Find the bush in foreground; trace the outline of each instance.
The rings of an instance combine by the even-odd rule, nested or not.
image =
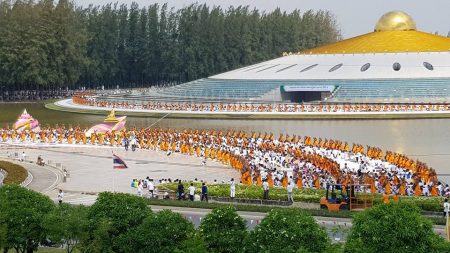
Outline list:
[[[329,239],[326,232],[316,223],[312,216],[301,210],[289,209],[273,209],[251,233],[248,237],[247,243],[245,243],[248,252],[276,252],[280,250],[283,252],[295,252],[299,251],[304,252],[325,252],[325,251],[329,245]]]
[[[194,233],[194,228],[193,224],[184,218],[181,214],[175,213],[169,210],[163,210],[144,219],[142,223],[134,229],[130,229],[126,235],[121,238],[120,239],[122,247],[119,252],[128,252],[132,253],[137,252],[146,252],[150,253],[155,252],[172,252],[186,240],[188,239],[188,236]]]
[[[395,253],[399,252],[406,253],[439,253],[450,252],[450,245],[433,232],[432,223],[421,215],[419,210],[416,206],[404,203],[391,203],[386,205],[379,205],[365,211],[354,216],[353,224],[345,249],[345,253],[376,253],[380,252],[391,253]]]
[[[44,218],[54,208],[54,204],[48,197],[41,194],[16,185],[5,185],[0,188],[0,213],[2,217],[0,221],[0,227],[3,227],[7,232],[6,238],[3,239],[4,243],[4,248],[9,249],[14,249],[18,252],[32,252],[36,250],[39,244],[46,238],[47,232],[43,226],[42,226]]]
[[[121,244],[121,237],[126,236],[127,231],[138,227],[152,212],[148,207],[145,199],[140,197],[134,196],[129,194],[104,192],[100,194],[95,204],[89,208],[88,217],[87,235],[82,242],[82,247],[85,252],[122,252],[124,245]]]
[[[67,253],[72,253],[85,234],[87,223],[87,216],[88,208],[84,206],[80,205],[76,206],[63,203],[64,204],[59,205],[46,215],[43,222],[43,225],[47,232],[48,239],[55,243],[57,243],[65,246]]]
[[[224,208],[219,208],[212,210],[212,212],[205,216],[200,225],[200,232],[210,252],[241,252],[242,250],[244,240],[247,236],[246,223],[244,219],[237,214],[236,210],[232,207],[226,207]]]

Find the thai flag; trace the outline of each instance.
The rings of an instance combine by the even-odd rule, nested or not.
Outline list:
[[[124,169],[128,168],[124,161],[119,157],[117,155],[113,154],[113,169]]]

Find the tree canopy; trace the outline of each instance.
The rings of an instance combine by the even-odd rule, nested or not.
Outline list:
[[[183,82],[205,77],[228,70],[280,56],[284,52],[295,52],[337,40],[341,37],[335,19],[331,13],[324,11],[304,11],[294,10],[288,13],[277,9],[271,12],[264,12],[244,6],[224,8],[220,7],[194,4],[179,9],[169,8],[167,4],[162,5],[154,4],[142,8],[135,3],[129,5],[107,4],[103,6],[76,7],[70,0],[59,0],[55,2],[51,0],[0,0],[0,88],[12,90],[25,89],[44,89],[86,86],[93,87],[103,85],[107,87],[124,86],[145,86],[168,82]]]
[[[142,223],[134,229],[128,231],[126,235],[121,238],[123,248],[119,251],[132,253],[137,252],[149,252],[147,253],[156,252],[172,252],[186,240],[188,240],[188,236],[194,233],[194,225],[180,214],[167,210],[163,210],[144,219]]]
[[[87,224],[87,214],[88,208],[84,206],[80,205],[76,206],[64,203],[59,205],[46,215],[43,222],[43,226],[47,232],[48,237],[52,242],[59,243],[66,246],[67,253],[72,253],[78,244],[84,236]]]
[[[245,220],[239,216],[234,207],[228,207],[215,209],[205,216],[200,225],[200,232],[210,252],[242,252],[243,243],[247,235],[246,224]]]
[[[37,249],[38,245],[45,239],[47,234],[45,229],[42,224],[46,214],[52,211],[54,204],[48,197],[41,194],[16,185],[5,185],[0,188],[0,216],[3,216],[0,220],[0,230],[4,229],[0,233],[0,238],[4,232],[5,228],[7,232],[6,238],[3,239],[3,247],[9,249],[14,249],[18,252],[22,253],[27,252],[32,252]]]
[[[413,205],[402,203],[391,203],[390,204],[378,205],[354,216],[353,224],[345,249],[345,253],[375,253],[379,252],[392,253],[400,252],[405,253],[423,253],[427,252],[432,253],[450,252],[450,245],[433,232],[431,221],[422,216],[418,208]]]
[[[325,252],[329,243],[328,235],[315,221],[311,215],[300,209],[273,209],[249,235],[245,244],[248,252],[275,252],[282,248],[284,252]]]
[[[148,207],[145,199],[130,194],[103,192],[99,196],[95,204],[90,207],[87,215],[88,219],[88,226],[86,230],[87,234],[82,243],[83,250],[89,252],[122,252],[123,246],[121,243],[129,230],[138,227],[152,212]]]

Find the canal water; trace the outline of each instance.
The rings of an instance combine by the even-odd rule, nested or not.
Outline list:
[[[348,120],[250,120],[246,119],[232,120],[202,119],[164,119],[158,122],[157,118],[127,117],[127,127],[147,127],[157,122],[154,127],[182,129],[184,128],[205,129],[237,130],[271,132],[277,136],[281,133],[292,135],[309,136],[336,139],[353,143],[376,146],[384,150],[389,150],[402,153],[425,162],[437,170],[441,180],[450,183],[450,119],[380,119],[372,120],[368,119]],[[11,103],[7,104],[0,104],[0,126],[4,127],[7,125],[11,126],[21,112],[25,109],[44,126],[58,124],[88,127],[103,121],[104,116],[61,112],[46,109],[43,103]]]

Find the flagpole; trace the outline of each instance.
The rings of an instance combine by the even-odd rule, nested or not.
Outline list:
[[[115,179],[116,169],[113,169],[113,193],[115,193]]]

